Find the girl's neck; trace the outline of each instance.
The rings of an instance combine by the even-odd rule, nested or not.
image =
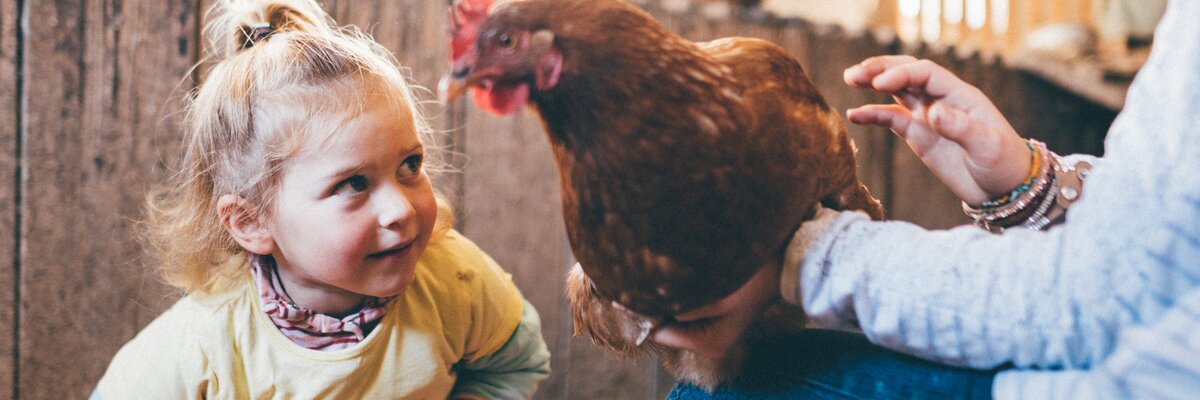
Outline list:
[[[276,276],[283,291],[282,295],[291,301],[294,305],[336,318],[340,318],[354,313],[360,310],[368,297],[364,295],[326,286],[306,285],[304,280],[298,277],[288,270],[275,264]]]
[[[380,324],[387,310],[387,305],[391,298],[366,297],[364,302],[348,315],[337,317],[297,305],[284,291],[276,264],[268,257],[252,256],[251,273],[258,289],[258,295],[262,310],[281,333],[293,342],[305,348],[326,351],[330,351],[352,347],[361,342]]]

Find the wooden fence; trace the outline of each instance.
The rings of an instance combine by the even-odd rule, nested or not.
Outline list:
[[[1068,24],[1088,28],[1095,35],[1097,56],[1102,59],[1129,57],[1128,39],[1143,40],[1148,38],[1165,5],[1163,0],[1128,1],[1124,0],[878,0],[880,11],[876,23],[893,27],[905,41],[919,41],[963,44],[987,51],[1010,52],[1018,47],[1029,34],[1044,26],[1054,24]]]
[[[1011,50],[1030,32],[1046,24],[1059,23],[1073,23],[1089,27],[1094,26],[1095,18],[1101,11],[1096,8],[1101,4],[1092,0],[885,0],[880,4],[895,11],[883,22],[892,24],[905,40],[918,41],[968,44],[977,48],[1001,51]]]
[[[145,191],[165,178],[179,151],[176,110],[180,100],[194,85],[190,68],[199,58],[197,31],[205,0],[128,1],[0,0],[0,110],[0,167],[0,226],[0,288],[0,366],[0,398],[41,399],[81,399],[87,397],[115,351],[179,296],[159,282],[134,234]],[[461,102],[445,108],[429,104],[460,172],[437,177],[458,206],[460,227],[513,273],[518,285],[541,312],[545,337],[553,353],[553,374],[537,395],[543,399],[661,399],[672,383],[651,360],[616,361],[581,339],[573,337],[562,295],[562,275],[571,262],[562,224],[555,168],[538,120],[527,112],[511,118],[493,118]],[[843,87],[840,71],[870,55],[904,52],[942,62],[991,95],[1023,134],[1044,139],[1054,151],[1098,153],[1115,111],[1090,102],[1035,77],[1008,68],[996,60],[979,56],[959,57],[946,49],[908,48],[893,39],[846,35],[834,29],[785,20],[713,20],[656,11],[666,26],[694,40],[733,35],[764,37],[796,53],[828,100],[839,109],[888,99]],[[965,223],[957,204],[904,146],[884,131],[853,126],[850,131],[860,147],[861,175],[893,217],[936,229]],[[421,84],[431,88],[447,66],[443,1],[411,0],[329,0],[322,2],[340,23],[360,25],[393,51]]]

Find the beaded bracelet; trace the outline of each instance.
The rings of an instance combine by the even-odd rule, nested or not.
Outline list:
[[[998,232],[1004,227],[1012,225],[1011,221],[1022,220],[1028,217],[1044,197],[1051,183],[1054,158],[1041,142],[1034,140],[1028,140],[1027,145],[1031,152],[1031,165],[1029,177],[1015,189],[999,198],[987,201],[976,207],[964,202],[963,207],[964,212],[982,226],[989,230]]]
[[[984,201],[980,206],[981,209],[988,210],[995,209],[1006,205],[1018,198],[1032,187],[1036,180],[1042,173],[1043,155],[1033,140],[1027,140],[1026,144],[1030,151],[1031,164],[1027,178],[1014,189],[1007,194],[995,199]]]
[[[1047,149],[1043,143],[1031,139],[1027,142],[1030,147],[1034,160],[1042,160],[1039,165],[1031,170],[1036,172],[1031,179],[1027,179],[1021,186],[1000,198],[989,200],[977,208],[963,202],[963,211],[974,220],[976,224],[992,232],[1000,232],[1009,227],[1020,226],[1030,229],[1041,230],[1065,218],[1066,210],[1082,195],[1083,183],[1091,169],[1091,164],[1085,160],[1067,162],[1057,155]]]

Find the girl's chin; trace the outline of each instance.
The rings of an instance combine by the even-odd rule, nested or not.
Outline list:
[[[410,285],[405,285],[397,289],[384,292],[384,294],[375,297],[385,298],[388,297],[395,297],[403,295],[407,290]]]
[[[367,294],[376,297],[393,297],[403,295],[412,284],[414,281],[414,275],[411,270],[409,270],[401,273],[405,276],[403,276],[393,282],[385,287],[379,287],[378,290],[374,290],[375,294]]]

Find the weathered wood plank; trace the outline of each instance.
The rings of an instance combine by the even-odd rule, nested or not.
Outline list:
[[[543,383],[537,396],[542,399],[585,398],[568,395],[571,323],[563,297],[565,272],[572,261],[565,237],[557,173],[546,138],[537,119],[532,113],[524,112],[512,117],[496,118],[469,107],[464,130],[464,147],[459,148],[465,155],[463,208],[460,213],[463,233],[472,238],[509,271],[527,299],[537,308],[541,316],[543,335],[551,350],[554,372],[549,380]]]
[[[0,398],[14,395],[14,375],[17,371],[15,354],[16,346],[15,336],[17,295],[15,281],[19,270],[14,257],[17,241],[17,209],[19,198],[17,179],[21,117],[19,76],[20,72],[18,20],[20,6],[17,0],[0,0],[0,163]]]
[[[190,87],[184,76],[194,59],[195,3],[187,0],[86,2],[61,0],[29,2],[29,31],[23,44],[27,50],[23,88],[28,96],[22,181],[19,324],[19,394],[25,398],[86,398],[116,349],[174,300],[147,264],[135,235],[134,222],[140,218],[146,188],[165,177],[161,155],[175,154],[179,139],[170,113],[176,108],[171,96],[184,94]]]
[[[393,52],[400,64],[409,69],[414,80],[425,88],[435,88],[439,77],[449,66],[449,44],[446,23],[446,3],[414,0],[327,0],[323,6],[340,25],[355,25]],[[424,95],[425,100],[433,100],[431,91]]]

